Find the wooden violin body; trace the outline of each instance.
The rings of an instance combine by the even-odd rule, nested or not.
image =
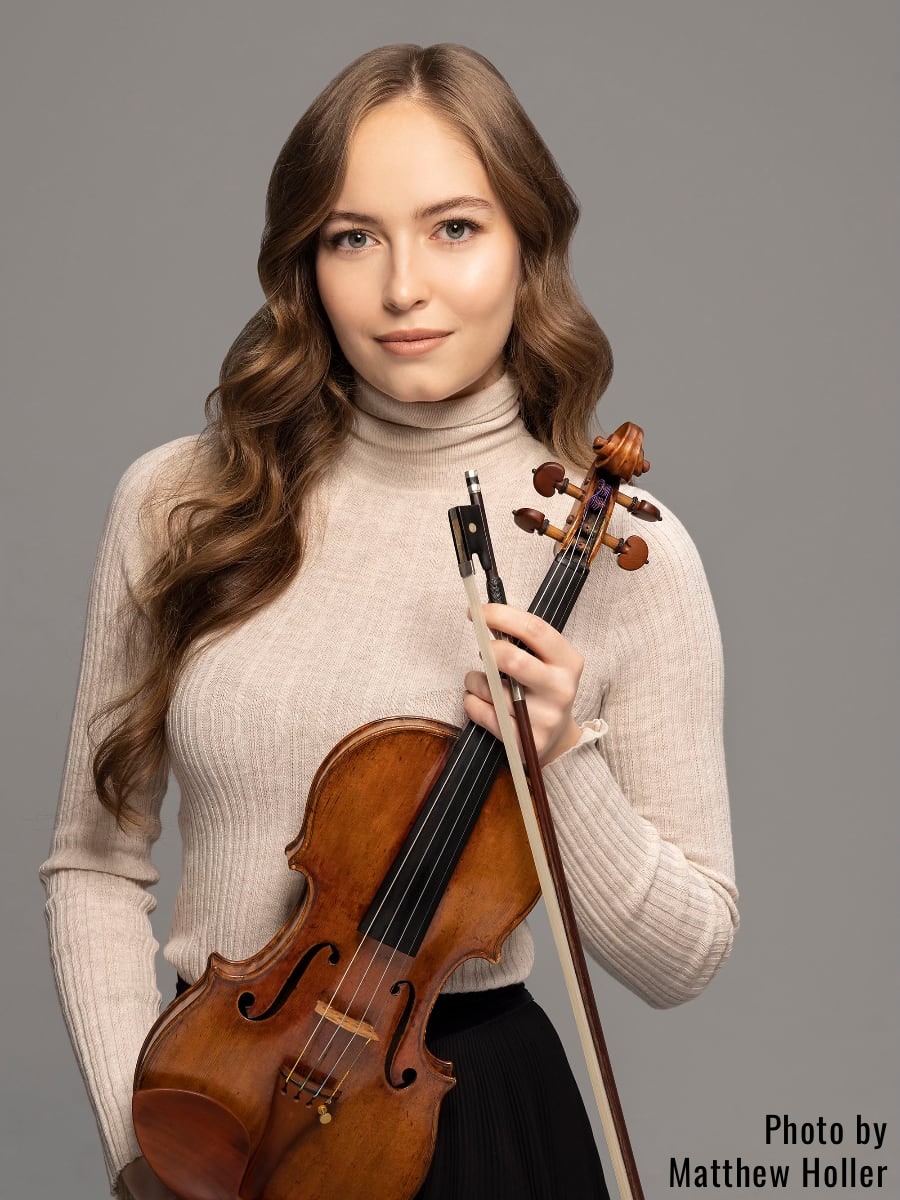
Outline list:
[[[418,883],[410,860],[429,838],[451,844],[464,830],[423,824],[416,837],[414,823],[436,791],[460,734],[455,727],[425,718],[394,717],[365,724],[338,743],[322,763],[313,781],[301,834],[287,849],[291,867],[305,874],[309,884],[299,909],[264,949],[240,963],[212,955],[204,975],[163,1012],[145,1041],[135,1073],[134,1120],[142,1150],[156,1173],[184,1200],[348,1200],[381,1196],[398,1200],[414,1195],[429,1168],[441,1100],[454,1083],[451,1065],[434,1057],[423,1043],[427,1018],[444,980],[461,961],[477,955],[497,962],[503,940],[535,904],[539,888],[508,770],[499,770],[448,879],[427,878],[447,862],[438,845],[419,855]],[[399,873],[380,904],[384,908],[416,888],[441,887],[437,917],[417,931],[422,905],[400,906],[393,925],[373,936],[373,882],[382,883],[405,860],[407,874]],[[415,955],[401,948],[421,934]]]

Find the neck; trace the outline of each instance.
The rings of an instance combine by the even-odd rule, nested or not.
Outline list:
[[[460,472],[476,461],[483,462],[501,458],[512,442],[528,436],[519,413],[519,390],[513,375],[508,369],[498,381],[465,397],[428,402],[403,402],[385,393],[355,373],[352,397],[355,409],[354,425],[346,449],[348,465],[380,475],[388,470],[400,486],[422,487],[459,479]]]

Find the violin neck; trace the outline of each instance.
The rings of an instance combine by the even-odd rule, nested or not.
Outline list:
[[[500,768],[507,762],[503,743],[483,727],[467,721],[399,852],[361,922],[358,929],[406,955],[416,955]],[[561,633],[590,571],[583,559],[564,552],[556,556],[528,611],[537,614]]]
[[[586,555],[569,548],[555,557],[528,611],[539,616],[553,626],[558,632],[562,632],[581,591],[590,569],[586,562]]]

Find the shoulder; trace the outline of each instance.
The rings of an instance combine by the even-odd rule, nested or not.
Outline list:
[[[154,494],[158,486],[166,481],[174,481],[178,476],[190,471],[192,466],[202,455],[205,435],[201,433],[181,436],[145,451],[124,468],[116,485],[113,498],[115,502],[129,502],[138,504],[150,494]]]
[[[677,640],[688,629],[704,629],[707,640],[717,638],[717,615],[707,576],[697,543],[678,514],[646,488],[627,483],[621,493],[649,502],[660,511],[660,521],[643,521],[630,514],[624,506],[617,504],[609,522],[608,532],[617,537],[640,536],[647,542],[648,561],[637,573],[617,569],[612,553],[607,556],[608,579],[613,590],[618,636],[627,640],[631,629],[639,641],[651,635],[662,642]]]
[[[113,492],[107,517],[107,534],[128,543],[136,556],[143,559],[152,551],[159,552],[165,544],[168,516],[174,506],[183,499],[204,494],[209,477],[212,448],[208,431],[181,436],[145,451],[126,466],[119,477]]]
[[[658,509],[661,519],[657,521],[645,521],[630,514],[625,506],[616,503],[607,531],[616,536],[627,537],[633,533],[644,538],[648,545],[651,561],[657,561],[668,571],[694,572],[703,570],[699,548],[684,522],[674,510],[646,488],[626,483],[621,489],[621,494],[648,502]]]

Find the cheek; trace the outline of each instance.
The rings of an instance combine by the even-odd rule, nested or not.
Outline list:
[[[341,273],[331,269],[327,258],[319,256],[316,263],[316,284],[323,307],[336,332],[352,318],[353,302],[353,293],[342,282]]]
[[[456,278],[459,305],[471,314],[503,321],[512,313],[519,275],[518,259],[507,253],[499,253],[490,255],[474,256],[466,262]]]

